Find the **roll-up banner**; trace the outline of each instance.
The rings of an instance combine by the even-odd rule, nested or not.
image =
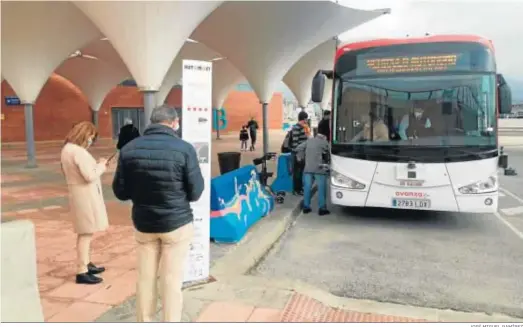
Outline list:
[[[201,197],[197,202],[191,203],[194,217],[194,234],[187,260],[185,271],[184,282],[191,282],[209,278],[210,260],[210,203],[211,163],[210,157],[211,153],[212,123],[212,63],[204,61],[183,60],[182,89],[182,138],[193,145],[196,151],[205,184],[205,188]]]

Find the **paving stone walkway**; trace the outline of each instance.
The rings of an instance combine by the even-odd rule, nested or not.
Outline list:
[[[25,169],[26,152],[23,144],[2,144],[1,164],[2,208],[2,222],[17,219],[28,219],[35,223],[37,255],[38,279],[42,305],[46,321],[61,322],[86,322],[94,320],[105,312],[122,303],[135,293],[136,273],[136,256],[132,222],[130,216],[131,205],[117,200],[112,193],[111,186],[115,167],[114,163],[102,178],[104,196],[109,217],[110,227],[107,232],[96,234],[92,244],[92,261],[109,269],[102,275],[104,282],[98,285],[75,285],[74,280],[75,276],[76,236],[73,232],[67,201],[67,187],[64,182],[59,161],[61,142],[37,143],[37,157],[38,169]],[[236,135],[224,135],[221,141],[213,141],[212,152],[212,176],[219,176],[219,167],[217,163],[217,152],[234,151],[240,147]],[[96,157],[110,157],[115,151],[114,141],[101,139],[89,151]],[[215,260],[224,255],[233,245],[211,243],[211,260]],[[260,149],[256,152],[242,152],[242,165],[252,163],[252,159],[262,154]],[[271,147],[277,150],[284,136],[283,132],[274,131]]]
[[[316,300],[303,294],[293,293],[286,305],[282,310],[271,308],[257,307],[236,302],[217,301],[209,304],[203,310],[195,322],[319,322],[323,323],[346,322],[372,322],[376,323],[391,322],[426,322],[426,320],[413,319],[411,318],[358,312],[338,309],[327,306]]]
[[[59,162],[59,158],[61,143],[37,144],[37,159],[39,167],[35,169],[25,169],[25,151],[21,145],[2,146],[2,221],[17,219],[29,219],[35,224],[38,282],[45,321],[62,322],[83,322],[92,321],[114,306],[119,304],[135,293],[136,270],[135,247],[132,223],[130,219],[130,205],[115,199],[110,188],[115,167],[111,166],[103,178],[104,194],[111,227],[104,233],[95,234],[92,245],[92,261],[108,267],[108,272],[103,274],[104,282],[98,285],[76,285],[75,280],[76,236],[73,232],[67,201],[67,187],[64,182]],[[91,149],[94,157],[109,156],[115,151],[112,141],[102,140]]]

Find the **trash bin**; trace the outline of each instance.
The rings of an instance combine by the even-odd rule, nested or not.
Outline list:
[[[218,160],[219,164],[220,172],[222,175],[226,173],[240,168],[241,154],[240,152],[221,152],[223,153],[218,153]]]

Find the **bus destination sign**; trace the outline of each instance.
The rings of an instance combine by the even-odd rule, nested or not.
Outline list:
[[[432,43],[417,43],[386,45],[352,50],[348,48],[338,56],[335,66],[336,74],[345,78],[358,77],[367,77],[400,74],[432,74],[449,73],[496,72],[496,65],[492,51],[487,47],[479,43],[467,42],[436,42]]]
[[[440,54],[438,55],[406,56],[385,57],[379,58],[364,58],[364,69],[370,73],[375,74],[408,73],[419,73],[442,72],[451,70],[455,70],[458,63],[458,59],[459,55],[455,54]]]

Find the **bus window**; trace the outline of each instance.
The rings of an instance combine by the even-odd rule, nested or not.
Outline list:
[[[490,144],[494,142],[492,127],[495,123],[496,116],[495,107],[495,92],[493,74],[475,74],[471,75],[450,75],[374,78],[360,78],[343,81],[343,88],[339,95],[333,127],[337,131],[333,141],[340,143],[371,143],[388,144],[451,145]]]

